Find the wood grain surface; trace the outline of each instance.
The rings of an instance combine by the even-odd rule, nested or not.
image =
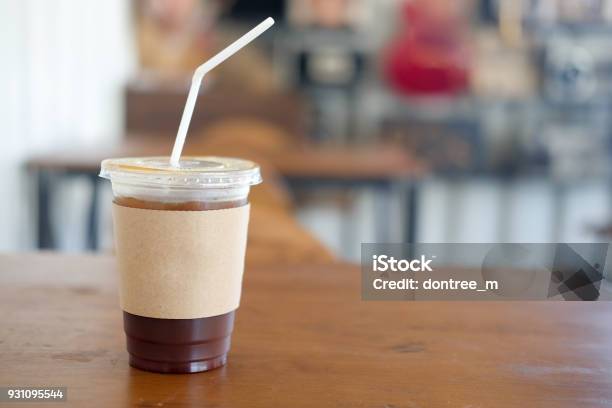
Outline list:
[[[612,305],[605,303],[521,303],[361,302],[358,267],[340,264],[288,266],[252,263],[246,270],[242,304],[238,314],[228,366],[214,371],[189,375],[163,375],[139,371],[128,366],[116,289],[114,258],[108,256],[72,256],[44,254],[0,255],[0,362],[0,385],[68,386],[68,403],[56,406],[103,407],[177,407],[200,406],[229,407],[407,407],[612,407]]]

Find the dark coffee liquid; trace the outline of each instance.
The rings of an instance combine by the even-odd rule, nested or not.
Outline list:
[[[233,328],[235,311],[212,317],[193,319],[161,319],[134,315],[124,311],[124,328],[127,338],[127,347],[130,358],[130,365],[143,370],[165,373],[190,373],[210,370],[225,365],[230,347],[231,335]],[[116,197],[114,201],[117,205],[143,209],[177,211],[201,211],[239,207],[247,204],[247,199],[218,202],[199,202],[169,203],[145,201],[129,197]]]

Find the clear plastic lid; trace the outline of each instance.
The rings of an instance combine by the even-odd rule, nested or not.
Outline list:
[[[251,161],[233,158],[206,156],[202,157],[182,157],[178,167],[171,167],[168,157],[150,157],[109,159],[102,161],[100,177],[108,179],[115,183],[122,183],[136,185],[161,186],[196,189],[209,188],[228,188],[249,186],[261,183],[260,166]]]

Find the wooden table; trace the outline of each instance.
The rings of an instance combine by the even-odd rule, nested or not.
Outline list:
[[[376,190],[382,200],[394,193],[400,193],[407,210],[404,222],[405,242],[416,242],[418,192],[416,182],[427,172],[424,164],[405,151],[396,146],[379,144],[359,147],[328,147],[307,146],[265,155],[265,160],[294,187],[368,187]],[[52,195],[56,188],[54,180],[68,176],[86,177],[90,182],[92,189],[87,226],[88,248],[94,250],[98,248],[97,231],[100,180],[98,176],[101,161],[106,158],[119,157],[167,155],[171,148],[171,140],[139,136],[133,136],[119,144],[94,148],[58,151],[32,157],[28,162],[28,168],[36,174],[38,181],[37,195],[38,249],[55,249],[54,235],[52,230],[51,209]],[[388,200],[383,200],[386,209],[380,212],[380,217],[375,223],[381,230],[379,234],[381,241],[387,240],[386,231],[394,221],[389,217]],[[185,154],[202,154],[202,146],[187,144]]]
[[[144,372],[128,367],[116,288],[113,258],[105,256],[63,256],[43,253],[0,256],[0,309],[3,313],[0,328],[0,385],[68,386],[68,406],[100,406],[181,407],[185,406],[246,407],[398,407],[612,407],[612,305],[605,303],[517,303],[361,302],[359,268],[342,264],[288,267],[249,260],[245,278],[242,305],[238,314],[228,366],[211,372],[189,375],[163,375]]]
[[[289,150],[266,153],[265,157],[283,176],[293,179],[297,178],[342,179],[353,181],[383,181],[395,178],[418,178],[424,175],[427,169],[423,163],[396,145],[386,144],[375,144],[354,147],[305,145]],[[42,168],[50,171],[67,172],[98,173],[102,159],[135,156],[167,156],[172,148],[172,141],[158,137],[134,136],[116,144],[94,147],[53,151],[31,157],[28,161],[28,167],[35,170]],[[186,144],[185,155],[201,155],[204,148],[209,155],[207,145],[192,145]]]

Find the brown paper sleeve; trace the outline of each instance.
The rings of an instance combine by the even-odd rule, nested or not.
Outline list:
[[[120,279],[120,303],[124,311],[141,316],[172,319],[194,319],[224,314],[239,308],[249,215],[249,205],[228,209],[204,211],[166,211],[130,208],[113,204],[113,214],[116,249]]]

